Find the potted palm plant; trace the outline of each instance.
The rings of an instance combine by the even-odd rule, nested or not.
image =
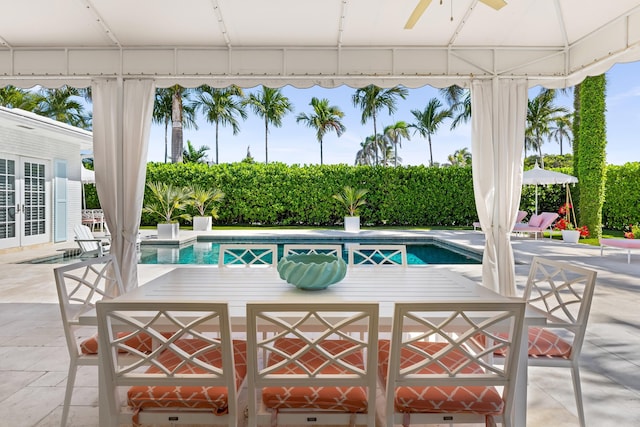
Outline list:
[[[345,186],[342,192],[333,195],[333,198],[339,201],[347,210],[347,216],[344,217],[344,225],[345,231],[352,232],[356,232],[360,231],[360,225],[359,208],[367,203],[364,197],[368,192],[368,189],[355,189],[349,186]]]
[[[191,192],[184,188],[178,187],[162,182],[152,182],[147,184],[147,186],[151,192],[143,209],[143,212],[148,213],[157,220],[158,239],[177,239],[179,231],[178,219],[191,220],[191,215],[184,211],[189,204]]]
[[[200,186],[193,186],[191,190],[191,197],[190,202],[196,209],[199,215],[193,216],[193,231],[209,231],[212,227],[212,219],[218,219],[218,209],[214,204],[222,201],[225,195],[220,189],[211,189]]]

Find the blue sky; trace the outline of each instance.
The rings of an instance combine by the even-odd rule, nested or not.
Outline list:
[[[333,132],[326,136],[323,144],[325,164],[353,164],[361,142],[368,136],[373,134],[373,125],[371,121],[361,125],[361,111],[353,107],[351,98],[355,89],[347,87],[328,89],[319,88],[299,89],[288,86],[282,89],[283,94],[289,98],[295,110],[283,118],[283,127],[277,128],[271,125],[269,135],[269,162],[277,161],[289,164],[320,164],[320,150],[314,130],[296,122],[295,118],[301,113],[312,113],[310,103],[311,97],[326,98],[345,113],[343,121],[347,131],[339,138]],[[607,163],[620,165],[630,161],[640,161],[640,149],[636,148],[640,127],[640,63],[617,64],[607,74]],[[244,159],[248,146],[255,161],[265,162],[264,122],[249,111],[247,120],[240,123],[241,131],[234,136],[229,128],[221,128],[219,139],[220,162],[235,162]],[[432,138],[434,162],[446,163],[448,155],[464,147],[471,150],[471,133],[470,124],[461,125],[451,132],[448,120]],[[430,98],[439,97],[437,88],[424,87],[410,90],[407,99],[398,101],[396,114],[389,116],[385,109],[378,118],[378,132],[387,125],[403,120],[410,124],[413,120],[412,110],[423,110]],[[428,142],[415,134],[410,140],[403,141],[399,153],[403,165],[429,164]],[[184,141],[190,140],[195,147],[209,145],[208,160],[215,159],[214,127],[199,116],[198,122],[199,130],[184,130]],[[154,124],[151,131],[148,160],[164,162],[164,126]],[[543,145],[544,154],[559,154],[559,145],[555,142],[548,142]],[[572,109],[572,94],[557,98],[557,103]],[[529,96],[535,96],[540,88],[531,88]],[[562,150],[566,153],[570,148],[565,145]]]

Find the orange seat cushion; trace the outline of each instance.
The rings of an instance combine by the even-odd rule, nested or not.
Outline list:
[[[540,357],[551,357],[570,358],[572,350],[571,344],[566,341],[549,329],[544,328],[530,327],[528,333],[528,353],[529,357],[539,358]]]
[[[367,392],[366,387],[332,387],[266,387],[262,389],[262,398],[265,406],[272,409],[289,408],[300,408],[330,410],[354,413],[367,411]],[[316,350],[312,349],[297,360],[303,366],[291,363],[272,373],[277,374],[307,374],[305,370],[326,374],[351,373],[346,369],[335,364],[323,365],[328,358]],[[280,338],[274,343],[274,347],[291,356],[306,346],[305,342],[299,339],[291,338]],[[354,343],[344,340],[325,340],[318,344],[325,350],[333,356],[353,347]],[[358,351],[341,357],[343,361],[364,370],[364,360],[362,352]],[[280,362],[285,359],[280,355],[271,353],[268,359],[268,367]]]
[[[125,345],[134,348],[143,353],[150,353],[153,348],[153,340],[147,333],[140,333],[125,341]],[[94,334],[94,336],[85,340],[80,343],[80,350],[82,354],[88,355],[97,354],[98,352],[98,336]],[[123,338],[130,334],[127,332],[118,332],[118,338]],[[163,333],[162,335],[168,338],[173,334],[170,333]],[[120,352],[125,352],[121,350]]]
[[[488,415],[496,415],[501,414],[504,408],[504,402],[501,396],[494,387],[478,386],[434,386],[420,387],[398,387],[395,392],[395,411],[405,413],[470,413]],[[382,383],[386,385],[388,374],[390,340],[379,340],[379,377]],[[446,357],[439,360],[451,369],[468,362],[468,358],[461,352],[453,350]],[[422,359],[422,355],[407,348],[403,348],[401,355],[401,368],[405,368]],[[415,346],[430,354],[434,354],[448,345],[447,343],[435,342],[415,342]],[[442,366],[436,363],[431,363],[423,367],[419,373],[426,374],[442,374],[447,372]],[[479,364],[471,363],[460,371],[466,374],[483,372]]]
[[[528,330],[528,356],[534,358],[563,358],[567,359],[571,357],[572,348],[571,344],[549,329],[536,327],[530,327]],[[493,353],[504,358],[506,350],[502,349]],[[478,337],[478,342],[485,346],[486,342],[484,337]],[[504,334],[498,334],[499,337]]]
[[[227,388],[222,386],[207,387],[195,386],[133,386],[127,392],[129,406],[137,410],[147,408],[174,408],[209,409],[214,413],[220,415],[226,414],[228,409],[228,397]],[[177,369],[177,373],[189,374],[206,373],[202,368],[190,363],[178,366],[184,361],[171,350],[164,350],[155,361],[170,370]],[[233,340],[234,359],[236,372],[236,390],[240,387],[246,376],[246,341]],[[207,342],[196,339],[181,339],[173,343],[188,353],[193,354],[197,351],[208,346]],[[197,358],[217,367],[222,367],[222,356],[219,348],[200,353]],[[157,373],[161,372],[157,366],[151,366],[146,373]]]

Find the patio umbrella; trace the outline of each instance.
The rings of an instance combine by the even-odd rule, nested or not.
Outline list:
[[[82,204],[83,209],[86,208],[86,204],[84,184],[95,184],[95,174],[93,170],[86,169],[83,164],[81,167],[81,173],[82,195],[82,200],[83,206]]]
[[[568,184],[573,183],[577,183],[578,179],[574,176],[540,168],[536,161],[534,168],[523,173],[523,185],[535,185],[535,206],[536,204],[535,214],[538,214],[538,185]]]

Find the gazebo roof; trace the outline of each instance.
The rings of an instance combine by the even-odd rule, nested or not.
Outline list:
[[[52,86],[63,84],[87,85],[93,76],[155,76],[159,86],[179,83],[190,87],[204,82],[217,86],[225,86],[232,82],[246,86],[257,84],[308,86],[318,84],[329,87],[345,84],[355,86],[371,82],[387,86],[400,83],[410,87],[428,84],[440,86],[456,81],[464,85],[472,77],[528,77],[530,85],[541,84],[550,87],[568,86],[578,82],[587,75],[602,73],[615,63],[640,59],[640,0],[512,0],[498,11],[477,0],[433,0],[412,30],[403,29],[418,0],[193,0],[178,2],[171,0],[21,0],[0,0],[0,78],[7,84],[26,86],[43,83]]]

